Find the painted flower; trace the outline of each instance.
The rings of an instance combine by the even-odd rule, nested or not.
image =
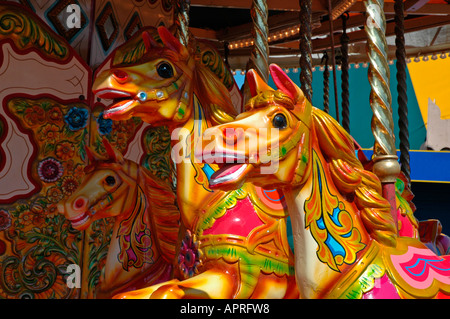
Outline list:
[[[70,175],[73,171],[75,167],[75,161],[74,163],[73,159],[70,159],[68,160],[63,163],[65,170],[69,175],[70,172]]]
[[[97,119],[97,125],[100,135],[106,135],[112,132],[113,122],[111,119],[106,119],[103,117],[103,113],[102,111]]]
[[[63,194],[62,190],[58,187],[55,186],[48,189],[46,195],[48,200],[52,203],[57,203],[63,199]]]
[[[77,180],[81,180],[84,176],[85,174],[84,170],[84,166],[82,164],[78,164],[74,167],[73,171],[73,175]]]
[[[24,210],[20,215],[18,219],[19,224],[25,226],[29,225],[32,223],[34,216],[34,215],[31,211],[27,210]]]
[[[60,214],[58,208],[57,204],[50,204],[52,205],[48,206],[48,210],[46,216],[49,218],[54,218]]]
[[[63,167],[61,163],[57,160],[51,157],[48,157],[40,162],[38,165],[38,174],[41,180],[48,183],[54,182],[60,178],[63,174]]]
[[[40,135],[40,139],[41,141],[45,141],[49,143],[53,143],[58,139],[60,135],[60,131],[59,127],[53,124],[45,124],[39,131]]]
[[[73,177],[69,176],[65,176],[61,184],[61,188],[63,193],[66,195],[70,195],[76,190],[78,186],[78,183]]]
[[[70,130],[73,131],[77,131],[82,129],[87,125],[89,113],[88,110],[84,109],[85,108],[72,107],[69,111],[64,117],[64,121],[68,124]]]
[[[0,209],[0,231],[3,231],[7,229],[11,226],[11,217],[8,211],[3,209]]]
[[[33,217],[32,221],[33,225],[39,227],[44,224],[45,220],[45,212],[41,212],[37,213],[38,212],[33,212]]]
[[[72,159],[75,154],[75,149],[74,144],[68,141],[64,141],[57,144],[55,149],[55,153],[57,158],[64,161],[67,160]]]
[[[63,115],[61,110],[60,107],[56,106],[53,106],[47,113],[47,117],[50,121],[57,122],[61,121],[63,119]]]
[[[38,105],[33,105],[25,110],[24,115],[24,119],[27,124],[31,126],[44,123],[45,121],[45,117],[46,117],[44,109],[42,108]]]
[[[198,247],[199,242],[195,240],[191,233],[188,229],[182,241],[180,251],[178,257],[178,264],[182,273],[187,278],[192,277],[196,272],[201,263],[200,259],[201,253]]]

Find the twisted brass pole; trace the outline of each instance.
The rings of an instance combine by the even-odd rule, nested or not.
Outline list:
[[[175,22],[177,26],[177,30],[178,38],[181,43],[182,44],[187,47],[189,40],[189,16],[190,4],[190,0],[175,0],[176,6],[176,17]]]
[[[383,8],[384,4],[384,0],[365,0],[364,4],[366,8],[367,17],[365,25],[365,30],[368,38],[366,50],[370,61],[368,76],[371,88],[370,97],[370,103],[373,113],[371,128],[375,139],[374,148],[374,155],[373,159],[374,163],[373,171],[379,178],[383,185],[383,195],[391,203],[391,212],[396,223],[397,222],[395,192],[395,182],[400,170],[397,159],[395,144],[394,128],[391,105],[392,99],[389,84],[390,73],[387,58],[387,46],[385,34],[386,22]]]
[[[350,134],[350,121],[349,98],[349,61],[348,48],[349,38],[347,34],[346,25],[348,18],[348,13],[342,15],[342,20],[343,32],[340,40],[341,44],[342,60],[341,86],[342,92],[341,91],[342,105],[342,125],[345,130]]]
[[[324,94],[323,92],[324,107],[324,111],[329,114],[329,78],[328,59],[328,55],[326,51],[325,51],[320,63],[324,65],[323,78]]]
[[[333,18],[332,11],[332,7],[331,0],[328,0],[328,13],[330,25],[329,27],[330,31],[331,49],[331,63],[333,67],[332,73],[333,75],[333,82],[334,94],[335,106],[336,118],[337,122],[340,122],[339,110],[338,93],[337,88],[336,61],[335,52],[334,31]]]
[[[398,123],[399,127],[400,149],[400,156],[401,170],[404,174],[410,187],[410,159],[409,150],[410,146],[409,143],[408,120],[408,108],[407,104],[408,100],[407,95],[406,72],[406,56],[404,32],[404,7],[403,0],[395,0],[394,8],[395,12],[396,56],[397,79],[398,103],[399,107],[398,110],[399,118]]]
[[[306,98],[310,101],[312,101],[312,93],[313,95],[312,86],[312,45],[311,41],[312,33],[311,29],[312,21],[312,0],[299,0],[300,12],[299,16],[300,20],[300,42],[299,46],[300,52],[300,80],[301,88]]]
[[[253,23],[252,36],[254,40],[254,44],[252,49],[249,68],[255,69],[263,79],[267,82],[269,78],[269,56],[268,35],[269,31],[267,19],[268,19],[268,8],[265,0],[252,0],[251,15]]]

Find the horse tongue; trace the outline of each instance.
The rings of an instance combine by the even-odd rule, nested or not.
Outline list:
[[[211,179],[217,179],[233,173],[237,171],[243,164],[237,164],[231,163],[233,164],[226,164],[214,173],[211,175]]]
[[[216,189],[227,190],[236,189],[242,186],[245,181],[245,178],[241,178],[246,175],[253,167],[251,164],[226,164],[212,175],[209,181],[209,185],[211,189]]]

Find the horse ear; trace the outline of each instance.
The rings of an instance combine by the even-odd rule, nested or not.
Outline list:
[[[92,149],[86,145],[85,146],[85,151],[88,158],[88,163],[90,164],[94,163],[97,159],[97,157]]]
[[[158,27],[158,33],[165,46],[179,54],[183,56],[188,55],[188,51],[187,50],[179,41],[166,27],[162,26]]]
[[[145,47],[147,53],[153,48],[159,47],[158,46],[158,44],[154,38],[150,35],[148,31],[144,31],[142,34],[142,36]]]
[[[254,69],[250,69],[247,73],[246,78],[249,86],[250,92],[252,97],[256,96],[259,93],[269,90],[273,91],[273,89],[266,83],[265,82]]]
[[[289,78],[279,66],[275,64],[271,64],[269,67],[270,72],[275,84],[278,89],[287,94],[295,101],[303,99],[304,95],[300,88]]]
[[[104,139],[102,141],[108,155],[109,159],[110,159],[114,162],[118,163],[122,163],[124,159],[123,160],[123,155],[112,146],[106,138],[102,138]]]

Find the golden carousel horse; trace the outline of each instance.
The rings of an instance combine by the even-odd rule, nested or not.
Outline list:
[[[296,276],[301,296],[307,298],[450,298],[450,256],[438,256],[416,238],[399,236],[390,209],[389,202],[382,197],[381,183],[373,173],[365,169],[356,156],[353,139],[332,117],[311,105],[302,92],[277,65],[270,65],[270,72],[278,90],[273,90],[252,71],[248,72],[247,80],[253,97],[246,103],[245,112],[239,115],[235,121],[208,129],[204,135],[202,157],[223,162],[224,158],[236,158],[235,163],[219,164],[221,168],[211,176],[210,185],[214,188],[228,190],[238,188],[245,182],[252,182],[262,187],[282,187],[285,195],[292,222],[296,267]],[[230,143],[225,136],[233,130],[242,130],[239,138]],[[269,164],[278,168],[271,171],[266,168]],[[245,146],[241,146],[247,141],[258,141]]]
[[[293,256],[289,246],[286,234],[287,211],[285,207],[283,195],[277,190],[266,191],[251,184],[245,184],[241,188],[227,192],[210,190],[209,179],[217,168],[214,164],[201,163],[194,158],[196,141],[208,127],[233,120],[236,113],[226,87],[201,61],[194,46],[184,47],[165,27],[159,27],[158,34],[142,33],[142,39],[145,45],[145,54],[132,64],[117,63],[97,76],[93,89],[98,98],[114,99],[113,105],[104,110],[104,117],[116,120],[122,120],[135,116],[153,125],[169,127],[172,137],[172,158],[175,162],[178,204],[181,212],[181,233],[176,260],[175,280],[115,296],[119,298],[298,298],[298,291],[295,282]],[[222,72],[228,71],[222,66]]]
[[[154,176],[148,171],[134,162],[126,159],[104,139],[103,142],[108,155],[107,159],[102,159],[89,149],[86,149],[90,162],[85,169],[86,174],[82,183],[75,192],[66,200],[58,204],[59,211],[72,223],[73,229],[84,230],[96,220],[109,217],[116,217],[105,265],[103,269],[99,284],[95,293],[98,298],[110,297],[117,293],[140,288],[172,279],[173,264],[178,236],[180,215],[176,203],[175,195],[170,185]]]

